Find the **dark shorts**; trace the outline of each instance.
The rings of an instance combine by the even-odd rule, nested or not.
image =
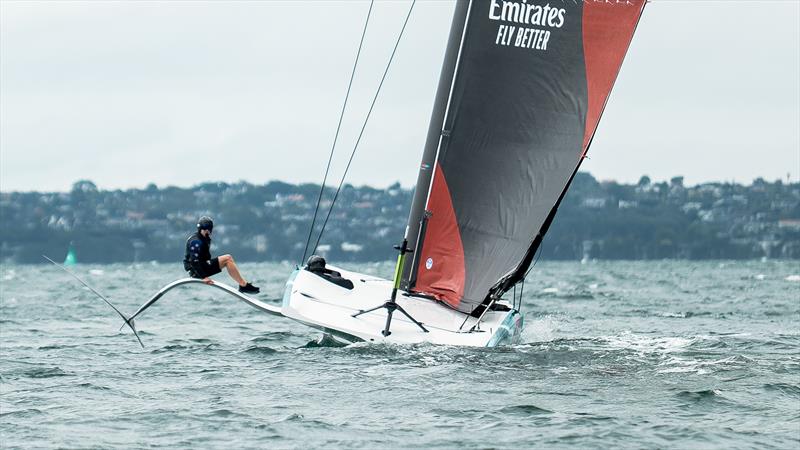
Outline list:
[[[201,263],[199,267],[199,273],[192,273],[191,275],[196,278],[204,278],[212,276],[217,274],[221,272],[221,268],[217,256],[205,263]]]

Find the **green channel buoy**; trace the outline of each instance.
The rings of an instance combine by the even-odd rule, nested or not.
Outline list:
[[[66,256],[63,264],[66,266],[71,266],[77,264],[77,260],[76,253],[74,247],[72,243],[71,242]]]

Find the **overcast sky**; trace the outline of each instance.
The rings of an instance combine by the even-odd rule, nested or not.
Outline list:
[[[365,1],[250,1],[0,2],[0,190],[68,190],[77,179],[91,179],[104,189],[170,185],[189,186],[206,181],[321,182],[369,2]],[[601,179],[635,182],[644,173],[659,181],[682,174],[690,184],[711,181],[749,182],[758,177],[800,180],[800,1],[702,1],[654,0],[646,8],[584,168]],[[406,188],[414,185],[453,9],[452,1],[418,1],[351,169],[347,182],[383,187],[399,180]],[[338,147],[333,179],[338,180],[410,4],[409,0],[376,2]]]

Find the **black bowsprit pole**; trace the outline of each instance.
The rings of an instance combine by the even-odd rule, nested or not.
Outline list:
[[[357,317],[363,314],[383,308],[387,308],[387,317],[385,327],[381,332],[384,337],[388,337],[391,333],[390,329],[392,317],[395,310],[398,310],[421,329],[425,332],[429,332],[426,328],[403,309],[400,305],[396,303],[396,297],[403,271],[403,267],[407,253],[412,253],[414,249],[409,249],[407,239],[404,239],[401,245],[395,245],[394,248],[399,251],[398,259],[394,276],[394,282],[391,294],[390,299],[383,304],[367,310],[361,310],[357,313],[352,315],[352,317]]]

